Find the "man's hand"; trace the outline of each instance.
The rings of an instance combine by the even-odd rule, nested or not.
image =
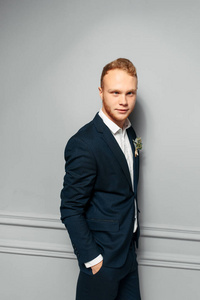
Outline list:
[[[102,261],[95,265],[91,267],[93,275],[95,275],[101,268],[103,264],[103,259]]]

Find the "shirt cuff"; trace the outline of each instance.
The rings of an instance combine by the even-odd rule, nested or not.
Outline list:
[[[101,254],[99,255],[94,259],[86,263],[85,262],[85,267],[88,268],[89,268],[99,263],[103,260],[103,256]]]

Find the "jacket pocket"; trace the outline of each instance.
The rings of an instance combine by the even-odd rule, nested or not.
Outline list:
[[[106,219],[105,220],[99,219],[87,219],[87,223],[90,229],[96,231],[104,231],[115,232],[119,231],[119,222],[118,220]]]

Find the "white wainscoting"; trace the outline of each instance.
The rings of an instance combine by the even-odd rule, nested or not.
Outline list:
[[[65,259],[76,259],[68,235],[64,226],[59,219],[59,216],[45,215],[40,216],[6,212],[0,212],[0,222],[2,230],[0,236],[0,252],[5,253],[25,255],[40,256]],[[179,269],[200,270],[200,247],[198,242],[200,241],[200,229],[178,227],[158,225],[145,226],[141,226],[141,233],[140,246],[138,252],[138,262],[140,266],[147,266]]]

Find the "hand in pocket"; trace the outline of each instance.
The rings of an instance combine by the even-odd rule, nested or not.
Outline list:
[[[95,265],[91,267],[93,275],[94,275],[99,272],[99,271],[101,268],[103,264],[103,259],[102,261]]]

